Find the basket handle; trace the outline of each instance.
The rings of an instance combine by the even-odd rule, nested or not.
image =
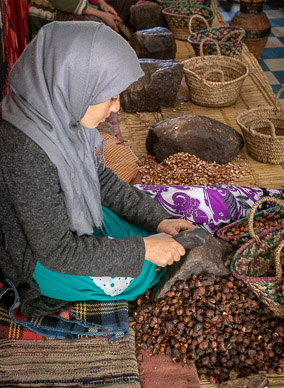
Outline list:
[[[223,38],[219,41],[223,43],[227,41],[226,40],[232,36],[233,36],[237,34],[239,35],[237,39],[237,42],[240,42],[242,38],[243,38],[245,34],[245,30],[241,29],[240,30],[236,30],[232,31],[228,34],[223,37]],[[229,41],[228,43],[230,43]]]
[[[193,34],[192,27],[192,20],[197,19],[197,18],[202,20],[205,24],[207,29],[210,31],[211,31],[211,29],[208,22],[207,21],[202,15],[195,14],[190,17],[188,25],[188,29],[190,34]]]
[[[281,94],[284,90],[284,86],[282,86],[282,87],[278,92],[275,97],[275,99],[274,103],[275,107],[277,107],[281,109],[283,109],[283,107],[279,101],[280,96]]]
[[[263,203],[268,201],[270,202],[274,202],[282,207],[283,211],[284,209],[284,201],[275,197],[272,197],[266,196],[259,199],[259,200],[255,202],[251,209],[248,220],[248,224],[249,232],[250,236],[256,240],[258,244],[259,242],[260,244],[260,239],[258,235],[254,232],[253,224],[255,212],[259,205]]]
[[[213,73],[217,73],[221,75],[221,81],[219,82],[224,83],[225,81],[224,72],[220,69],[210,69],[212,70],[208,70],[203,74],[202,81],[204,83],[208,86],[213,86],[207,82],[209,81],[210,83],[210,81],[206,79],[207,76]]]
[[[203,57],[204,55],[204,54],[203,48],[204,42],[208,41],[210,42],[214,42],[215,46],[216,44],[217,55],[220,56],[221,56],[221,53],[220,48],[217,41],[211,38],[205,38],[201,41],[200,46],[200,56]]]
[[[274,125],[273,122],[267,119],[264,119],[253,122],[250,126],[249,129],[249,130],[253,136],[255,133],[255,129],[253,127],[257,124],[265,123],[269,124],[271,131],[271,136],[272,138],[276,138],[276,130]]]
[[[283,249],[284,245],[284,241],[282,241],[277,247],[275,250],[275,260],[276,276],[277,280],[281,285],[282,281],[282,266],[280,257],[282,249]]]

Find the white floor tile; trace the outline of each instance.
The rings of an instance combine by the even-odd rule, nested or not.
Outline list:
[[[284,35],[284,27],[273,27],[272,26],[271,31],[276,37],[283,37]]]
[[[279,19],[284,17],[284,12],[283,12],[279,10],[266,10],[264,11],[269,19]]]
[[[265,74],[270,85],[280,84],[280,83],[277,79],[273,74],[273,73],[268,71],[263,73]]]
[[[264,59],[264,63],[268,66],[271,71],[283,71],[284,69],[284,58],[280,58],[276,59]]]
[[[265,48],[282,47],[284,46],[282,42],[276,37],[269,37],[267,42]]]

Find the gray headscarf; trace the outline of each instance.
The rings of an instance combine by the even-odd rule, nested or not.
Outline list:
[[[1,103],[2,118],[12,124],[31,138],[43,149],[57,168],[61,187],[65,195],[65,200],[69,219],[70,229],[79,235],[92,234],[94,226],[102,227],[102,214],[99,183],[97,171],[103,152],[103,141],[97,129],[87,129],[81,126],[80,121],[86,112],[88,106],[104,102],[120,93],[144,74],[140,66],[135,52],[123,38],[108,27],[101,23],[89,22],[52,22],[41,29],[36,37],[26,48],[10,72],[9,81],[11,90]],[[96,155],[99,151],[101,156]]]

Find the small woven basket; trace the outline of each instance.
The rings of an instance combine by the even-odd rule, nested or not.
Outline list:
[[[222,55],[235,57],[241,54],[242,48],[243,38],[245,34],[245,30],[240,27],[229,26],[217,27],[211,28],[205,19],[201,16],[193,15],[190,19],[188,28],[190,34],[187,39],[193,48],[197,56],[201,55],[200,54],[200,48],[201,42],[205,39],[212,39],[218,42],[221,54]],[[212,42],[207,41],[203,47],[203,51],[204,55],[217,55],[217,50],[215,44],[211,41]],[[192,21],[197,17],[202,18],[207,29],[205,29],[195,32],[192,31]]]
[[[187,40],[189,34],[188,31],[188,23],[191,16],[195,14],[200,15],[207,21],[210,27],[215,15],[214,11],[210,8],[206,6],[201,5],[189,4],[179,4],[181,5],[176,5],[165,8],[162,10],[162,14],[163,14],[171,31],[176,39],[181,40]],[[195,19],[194,25],[192,27],[195,31],[200,30],[206,28],[204,21],[200,19]]]
[[[201,42],[200,49],[200,56],[191,58],[187,60],[183,61],[184,67],[185,80],[189,90],[189,97],[193,103],[203,106],[212,107],[226,107],[234,104],[238,98],[242,85],[249,72],[248,67],[238,59],[226,56],[221,56],[219,47],[217,42],[211,39],[206,39]],[[215,43],[217,49],[218,55],[213,55],[203,56],[203,45],[207,40],[212,41]]]
[[[262,197],[256,204],[252,209],[250,214],[253,214],[251,222],[251,227],[255,234],[259,234],[268,229],[278,228],[274,230],[279,230],[284,229],[284,201],[274,197]],[[249,226],[248,217],[244,217],[232,223],[221,228],[216,232],[216,236],[228,242],[238,249],[244,244],[248,242],[251,238],[251,235],[249,231]],[[264,202],[275,202],[278,206],[262,210],[256,213],[255,212],[258,206]]]
[[[253,214],[257,201],[252,208],[249,220],[251,239],[239,249],[238,249],[233,258],[230,267],[234,276],[244,281],[247,285],[258,297],[265,304],[279,317],[284,318],[284,303],[283,284],[281,256],[281,252],[284,246],[284,229],[273,228],[263,232],[258,235],[254,232],[251,222],[253,219]]]
[[[274,106],[257,108],[246,111],[239,114],[236,119],[238,124],[240,127],[244,136],[248,152],[252,157],[262,163],[275,164],[284,164],[284,108],[279,101],[280,94],[284,91],[284,87],[282,87],[277,94],[275,98]]]

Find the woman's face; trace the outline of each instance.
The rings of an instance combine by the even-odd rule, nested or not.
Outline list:
[[[117,112],[120,108],[120,99],[119,95],[118,95],[114,97],[106,101],[106,102],[95,105],[90,105],[87,110],[80,122],[85,128],[91,129],[97,127],[97,125],[101,122],[105,121],[105,119],[109,116],[111,112]]]

